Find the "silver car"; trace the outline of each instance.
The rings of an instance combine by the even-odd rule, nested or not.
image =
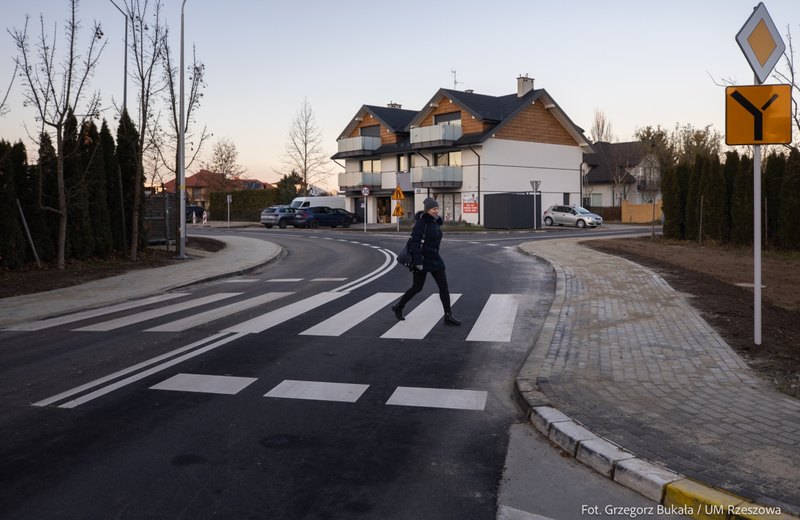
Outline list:
[[[590,227],[596,227],[602,224],[602,217],[590,212],[584,208],[580,207],[561,205],[551,205],[544,213],[544,223],[549,226],[556,225],[564,225],[575,226],[579,228]]]
[[[264,210],[261,215],[260,222],[267,228],[271,228],[275,225],[277,225],[282,229],[284,229],[294,221],[295,209],[287,206],[274,206]]]

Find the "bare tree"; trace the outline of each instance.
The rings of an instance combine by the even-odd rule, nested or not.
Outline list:
[[[179,121],[180,117],[179,108],[179,70],[173,64],[171,49],[168,42],[168,28],[165,38],[163,69],[163,80],[166,86],[165,91],[166,115],[168,122],[166,128],[161,122],[161,113],[156,119],[151,131],[151,140],[157,151],[158,161],[152,165],[154,182],[163,179],[162,174],[169,172],[177,179],[178,159]],[[207,86],[204,80],[205,65],[197,59],[195,46],[193,46],[193,60],[188,69],[190,85],[183,124],[184,136],[190,154],[186,159],[185,168],[188,170],[200,156],[204,144],[212,136],[207,131],[207,127],[203,127],[198,137],[194,133],[193,127],[197,110],[199,109],[203,95],[202,90]]]
[[[215,142],[212,148],[212,154],[210,160],[205,164],[205,168],[212,173],[207,180],[212,190],[221,191],[232,189],[235,185],[235,180],[240,177],[244,177],[247,171],[245,167],[237,163],[239,153],[234,142],[229,138],[223,138]]]
[[[100,24],[95,22],[91,31],[91,39],[85,54],[81,55],[77,47],[81,23],[77,17],[79,0],[69,0],[70,12],[66,27],[67,48],[65,55],[60,61],[56,54],[56,37],[48,38],[44,26],[44,17],[40,15],[41,32],[33,52],[30,47],[27,15],[23,30],[14,29],[9,31],[17,47],[19,55],[14,59],[23,79],[25,106],[33,107],[37,113],[36,121],[42,125],[38,137],[48,130],[55,132],[58,208],[42,205],[41,188],[39,194],[40,204],[43,209],[56,213],[60,216],[59,225],[57,261],[59,270],[65,268],[65,253],[67,222],[69,203],[68,191],[64,181],[65,142],[74,139],[76,135],[65,135],[85,127],[86,120],[99,113],[100,101],[99,93],[92,94],[88,100],[78,125],[69,131],[68,119],[79,112],[78,107],[85,98],[89,83],[106,43],[99,43],[103,35]]]
[[[797,150],[800,146],[797,140],[800,135],[800,110],[798,106],[798,97],[800,97],[800,84],[797,76],[798,72],[795,66],[795,54],[790,26],[787,26],[786,38],[788,42],[783,56],[784,60],[785,72],[775,71],[772,75],[780,81],[791,85],[793,93],[791,106],[792,114],[792,119],[794,123],[796,132],[794,135],[793,143],[788,147]]]
[[[615,138],[612,132],[612,124],[606,117],[603,111],[595,108],[594,118],[590,132],[593,142],[613,142]]]
[[[317,126],[315,114],[307,99],[304,100],[295,117],[290,124],[289,132],[285,146],[285,153],[281,158],[286,170],[280,173],[287,175],[294,171],[302,178],[303,182],[301,189],[303,195],[307,196],[312,183],[324,181],[332,172],[329,167],[329,158],[323,146],[322,129]]]
[[[10,109],[7,105],[8,96],[9,96],[14,80],[19,69],[19,64],[15,62],[15,66],[11,81],[10,80],[9,85],[3,98],[0,102],[0,117],[7,115]]]
[[[144,158],[152,152],[151,129],[155,119],[154,100],[164,86],[158,73],[163,59],[166,31],[166,26],[161,18],[162,5],[160,0],[156,0],[151,9],[150,0],[124,0],[126,14],[131,22],[131,41],[129,45],[135,64],[132,76],[138,90],[137,94],[138,104],[137,116],[139,133],[137,146],[136,171],[134,187],[134,197],[130,255],[131,260],[137,260],[139,233],[138,216],[141,204],[142,194],[141,187],[144,176]]]

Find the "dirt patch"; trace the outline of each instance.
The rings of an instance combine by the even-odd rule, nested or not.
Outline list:
[[[5,298],[69,287],[108,277],[120,275],[130,271],[168,266],[185,260],[176,260],[174,245],[170,252],[162,248],[149,248],[139,252],[137,261],[132,261],[121,255],[116,255],[106,259],[91,259],[83,261],[68,261],[64,270],[59,270],[55,264],[44,264],[40,270],[35,263],[18,270],[0,269],[0,298]],[[185,246],[209,252],[216,252],[226,247],[223,242],[203,237],[189,237]]]
[[[676,290],[691,295],[690,302],[752,369],[778,390],[794,397],[800,397],[800,271],[800,260],[762,257],[762,296],[762,345],[754,345],[753,252],[723,247],[704,246],[660,240],[653,242],[649,238],[593,240],[581,243],[597,250],[626,258],[652,269],[662,276]],[[750,283],[749,289],[735,284]]]

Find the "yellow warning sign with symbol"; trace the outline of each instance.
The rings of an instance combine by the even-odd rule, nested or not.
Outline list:
[[[392,196],[392,200],[404,200],[405,198],[403,193],[401,190],[400,186],[398,185]]]
[[[726,144],[731,145],[783,144],[791,142],[792,136],[791,105],[791,85],[762,85],[760,86],[747,86],[727,87],[726,92]]]
[[[400,217],[404,216],[404,212],[401,205],[397,204],[394,211],[393,212],[392,216],[399,217]]]

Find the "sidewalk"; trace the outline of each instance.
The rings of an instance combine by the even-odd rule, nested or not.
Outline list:
[[[557,278],[555,299],[543,329],[517,380],[517,394],[538,428],[569,451],[606,469],[608,476],[626,475],[625,468],[634,465],[614,444],[636,455],[644,467],[659,475],[648,483],[661,483],[664,503],[722,503],[743,502],[729,493],[760,504],[779,506],[784,513],[800,514],[800,402],[759,384],[748,367],[682,297],[654,272],[622,258],[588,250],[572,239],[524,243],[520,249],[552,266]],[[711,487],[699,486],[681,476],[692,478]],[[644,470],[639,480],[649,478]]]
[[[214,253],[186,248],[187,256],[191,257],[182,263],[165,267],[134,271],[118,276],[103,279],[77,286],[29,295],[0,299],[0,327],[8,326],[23,322],[55,316],[83,309],[102,306],[159,293],[197,283],[249,272],[269,263],[282,255],[282,250],[278,245],[265,241],[233,236],[214,235],[214,239],[225,242],[227,247]]]

